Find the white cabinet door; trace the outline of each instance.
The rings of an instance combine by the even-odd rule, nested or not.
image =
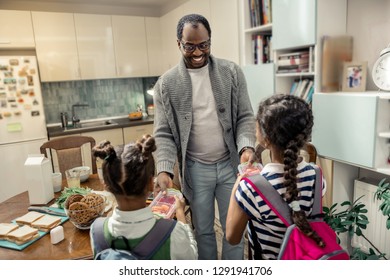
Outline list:
[[[316,1],[310,0],[292,0],[288,1],[272,1],[273,37],[273,48],[274,50],[307,46],[316,44]]]
[[[159,76],[163,73],[163,69],[161,61],[162,61],[162,37],[160,31],[161,23],[160,18],[154,17],[146,17],[145,20],[146,34],[147,42],[148,60],[149,72],[149,76]]]
[[[77,41],[81,74],[82,79],[91,79],[116,78],[116,70],[113,38],[111,20],[111,15],[74,14]]]
[[[31,19],[31,15],[30,11],[3,10],[0,10],[0,49],[23,48],[34,48],[35,46],[33,28]]]
[[[36,44],[36,49],[41,80],[44,82],[53,81],[80,80],[79,64],[76,37],[73,14],[69,13],[36,12],[32,12],[33,21]]]
[[[116,61],[117,73],[118,77],[140,77],[149,75],[148,66],[148,59],[146,35],[145,24],[145,17],[127,16],[112,16],[112,26],[114,41]]]
[[[162,45],[162,59],[161,63],[162,63],[163,72],[167,71],[178,63],[181,57],[181,54],[177,44],[177,39],[176,32],[177,24],[179,20],[183,15],[179,9],[176,9],[164,15],[160,18],[161,22],[160,33],[161,31]]]
[[[147,124],[149,125],[144,125],[129,127],[123,128],[124,144],[127,144],[135,141],[141,139],[144,134],[148,134],[152,135],[153,133],[153,124]]]
[[[82,136],[89,136],[94,138],[97,144],[104,140],[109,140],[113,146],[123,145],[123,130],[120,128],[115,128],[117,129],[113,129],[98,131],[96,131],[81,133]],[[90,152],[91,152],[90,148],[88,146],[84,147],[83,146],[82,154],[83,152],[83,157],[84,165],[92,167]]]

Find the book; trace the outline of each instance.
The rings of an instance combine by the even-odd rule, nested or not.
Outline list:
[[[304,64],[296,65],[278,65],[278,70],[284,70],[299,69],[301,70],[309,67],[308,63]]]
[[[264,54],[263,47],[263,39],[261,35],[257,35],[256,38],[256,49],[257,63],[255,64],[262,64],[264,61],[263,52]]]
[[[279,59],[278,62],[278,66],[282,66],[297,65],[309,64],[309,60],[308,57],[293,56],[289,56],[284,59]]]
[[[294,95],[298,97],[301,97],[302,95],[302,93],[306,87],[308,83],[308,79],[302,79],[300,83],[296,90],[295,94]]]
[[[290,89],[290,90],[289,94],[292,95],[293,95],[296,89],[299,82],[300,81],[295,80],[292,85]]]
[[[314,83],[313,80],[310,80],[304,92],[301,97],[305,100],[307,100],[308,95],[310,91],[313,86]]]
[[[293,52],[289,53],[281,54],[278,55],[278,59],[285,59],[292,56],[307,57],[309,57],[309,51],[305,50],[306,51],[301,51]]]
[[[312,96],[314,93],[314,86],[312,86],[309,91],[308,95],[306,99],[306,102],[310,104],[312,101]]]

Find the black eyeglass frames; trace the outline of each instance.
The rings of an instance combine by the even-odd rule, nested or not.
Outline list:
[[[200,51],[205,51],[209,49],[211,44],[211,40],[209,38],[209,40],[202,42],[198,44],[194,44],[184,43],[180,41],[181,44],[185,52],[189,53],[194,52],[197,47]]]

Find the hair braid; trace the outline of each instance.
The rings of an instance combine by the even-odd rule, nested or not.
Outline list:
[[[299,151],[304,145],[310,136],[313,125],[313,118],[311,110],[309,106],[303,99],[290,95],[276,94],[260,103],[257,116],[257,120],[262,136],[278,149],[283,152],[284,171],[283,175],[284,179],[283,184],[286,190],[284,197],[287,203],[299,200],[299,191],[297,187],[297,171]],[[304,211],[300,210],[291,212],[293,221],[300,230],[307,236],[313,239],[320,247],[324,247],[325,244],[321,237],[311,228]]]

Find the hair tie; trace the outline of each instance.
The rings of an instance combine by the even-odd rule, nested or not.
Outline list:
[[[301,210],[300,205],[298,201],[292,201],[289,205],[291,209],[295,212],[297,212]]]
[[[109,161],[113,154],[111,153],[107,155],[104,159],[105,161]]]

